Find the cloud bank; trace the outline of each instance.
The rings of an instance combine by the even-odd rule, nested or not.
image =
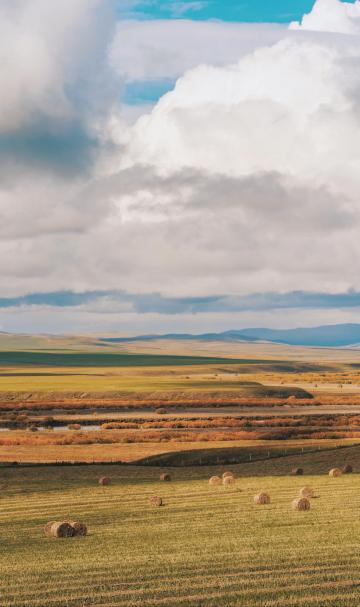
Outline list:
[[[0,57],[6,68],[0,75],[0,84],[4,94],[0,100],[0,272],[4,315],[35,307],[77,308],[101,305],[102,314],[177,314],[184,317],[192,314],[227,315],[233,324],[239,313],[318,308],[334,309],[358,307],[358,297],[342,295],[360,289],[356,262],[360,255],[359,227],[360,173],[357,157],[360,141],[360,30],[360,2],[349,4],[334,0],[318,0],[312,12],[292,27],[176,23],[167,36],[163,23],[114,23],[114,3],[95,0],[52,1],[3,0],[0,4]],[[177,78],[176,86],[131,126],[126,123],[119,99],[123,82],[156,78]],[[134,31],[144,42],[135,48],[129,41]],[[184,45],[183,28],[194,33],[188,46]],[[59,304],[58,293],[65,293],[66,305]],[[217,39],[216,51],[209,41]]]

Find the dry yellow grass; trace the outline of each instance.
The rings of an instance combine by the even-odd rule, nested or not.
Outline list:
[[[1,607],[83,607],[87,605],[126,607],[247,607],[347,607],[358,604],[360,557],[356,547],[360,530],[359,509],[360,475],[344,476],[335,484],[326,474],[306,478],[309,485],[315,486],[322,498],[313,502],[310,512],[291,511],[291,503],[299,488],[299,479],[288,477],[239,478],[236,490],[214,492],[211,498],[205,480],[222,468],[175,469],[173,484],[159,484],[158,469],[126,466],[80,467],[70,468],[17,468],[1,470],[2,480],[10,486],[1,495],[0,523],[2,541],[7,550],[0,551],[0,585]],[[88,522],[90,531],[86,538],[74,538],[66,541],[44,538],[41,531],[46,520],[66,520],[70,516]],[[255,507],[251,500],[259,486],[265,486],[273,498],[270,506]],[[106,495],[93,481],[102,475],[112,475],[115,483]],[[166,502],[166,508],[151,508],[147,499],[160,493]],[[243,466],[233,466],[238,478]],[[259,464],[253,471],[257,475],[264,470]]]
[[[186,450],[200,449],[241,447],[245,449],[262,447],[266,449],[266,453],[273,448],[279,448],[283,450],[287,448],[304,448],[305,451],[312,448],[331,448],[339,445],[352,445],[360,442],[356,439],[346,440],[312,440],[270,441],[229,441],[225,443],[221,441],[201,441],[184,443],[176,441],[152,443],[110,444],[68,445],[12,445],[0,446],[0,462],[25,462],[32,463],[81,462],[111,462],[116,461],[131,462],[161,453],[180,452]],[[288,474],[292,467],[293,460],[284,458],[284,463],[288,462],[284,473]],[[338,467],[342,467],[343,462],[339,459]],[[12,432],[13,437],[17,436],[18,432]],[[304,471],[308,472],[306,466]]]

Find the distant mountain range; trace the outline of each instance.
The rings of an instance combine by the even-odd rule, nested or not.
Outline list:
[[[112,343],[122,343],[140,341],[171,340],[202,341],[207,342],[211,341],[234,342],[267,342],[291,345],[329,347],[345,347],[356,346],[360,344],[360,324],[338,324],[307,328],[284,329],[252,328],[240,330],[232,330],[220,333],[207,333],[198,335],[194,334],[182,334],[146,335],[122,338],[115,337],[111,338],[101,338],[101,342]]]

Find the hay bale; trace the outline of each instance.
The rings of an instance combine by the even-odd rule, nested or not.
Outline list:
[[[295,476],[302,475],[303,475],[303,471],[304,472],[302,468],[296,467],[291,470],[291,475]]]
[[[51,537],[51,528],[53,524],[55,524],[56,521],[49,521],[44,527],[44,533],[47,537]]]
[[[149,498],[149,502],[151,506],[155,507],[159,507],[163,506],[163,501],[161,497],[157,496],[153,496]]]
[[[104,477],[100,477],[99,481],[98,481],[100,485],[105,486],[107,486],[111,484],[111,478],[107,476],[102,476]]]
[[[169,482],[171,481],[171,475],[168,473],[163,473],[161,474],[160,475],[160,481]]]
[[[353,472],[353,468],[352,465],[348,464],[343,467],[342,472],[345,474],[350,474]]]
[[[292,508],[297,511],[306,511],[310,510],[310,501],[305,497],[301,497],[296,499],[295,499],[292,504]]]
[[[79,521],[67,521],[74,531],[74,536],[86,536],[87,534],[87,526],[83,523]]]
[[[314,496],[314,492],[313,488],[309,486],[305,486],[300,490],[299,494],[301,498],[313,498]]]
[[[209,485],[214,486],[218,486],[222,484],[222,479],[218,476],[212,476],[209,480]]]
[[[59,538],[72,537],[76,534],[72,526],[68,522],[64,521],[58,522],[52,522],[52,524],[45,525],[44,532],[46,529],[46,533],[48,537],[55,537]]]
[[[231,471],[227,471],[223,473],[222,476],[223,479],[227,477],[233,477],[234,479],[234,475]]]
[[[271,499],[270,498],[269,494],[265,492],[261,492],[255,496],[254,499],[254,503],[257,505],[263,505],[270,504]]]
[[[342,470],[339,468],[334,468],[329,471],[329,476],[335,478],[342,476]]]
[[[224,477],[222,482],[225,487],[236,484],[235,483],[235,478],[232,476],[228,476]]]

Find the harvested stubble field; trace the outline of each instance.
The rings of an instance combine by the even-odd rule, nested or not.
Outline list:
[[[200,452],[204,450],[208,452],[218,449],[236,449],[243,454],[238,461],[249,460],[249,455],[261,450],[272,453],[274,449],[284,450],[312,450],[317,448],[324,449],[338,445],[347,445],[357,443],[356,439],[330,440],[322,439],[317,441],[309,440],[275,441],[248,441],[244,440],[238,441],[204,441],[200,440],[186,443],[177,441],[127,444],[69,444],[65,445],[31,444],[0,445],[0,462],[45,463],[70,462],[86,462],[90,463],[97,462],[135,462],[142,459],[169,453],[181,453],[181,459],[186,459],[189,452],[193,451]],[[15,436],[20,433],[14,433]]]
[[[150,443],[121,443],[125,430],[60,433],[47,431],[29,432],[15,430],[0,433],[0,461],[76,461],[147,460],[147,465],[0,467],[0,607],[176,607],[342,607],[360,604],[360,550],[360,475],[360,445],[331,451],[330,446],[350,444],[347,440],[246,441],[209,440],[208,427],[199,437],[186,445],[173,437],[165,442],[155,433]],[[71,351],[66,342],[52,341],[53,352],[46,352],[42,340],[30,346],[38,351],[26,351],[24,338],[19,338],[15,350],[0,353],[0,409],[2,417],[27,415],[32,424],[52,415],[91,416],[94,422],[105,414],[117,415],[126,410],[132,415],[150,411],[156,421],[156,406],[176,411],[207,407],[213,416],[223,406],[254,409],[261,416],[274,406],[291,414],[292,408],[352,407],[360,402],[357,392],[360,375],[352,362],[356,354],[311,351],[311,362],[307,358],[309,352],[256,345],[251,357],[244,346],[212,345],[206,353],[200,345],[195,357],[185,359],[189,349],[168,353],[166,360],[155,352],[109,351],[105,356],[92,344],[75,343]],[[42,527],[51,520],[81,520],[89,527],[89,536],[65,539],[45,538]],[[198,462],[222,461],[227,445],[226,462],[234,456],[245,463],[230,466],[238,478],[234,487],[209,487],[208,478],[222,473],[225,467],[194,465]],[[305,484],[314,487],[316,495],[309,512],[294,512],[291,504]],[[328,476],[328,469],[351,464],[356,473],[333,479]],[[262,490],[271,495],[270,505],[255,506],[252,498]],[[168,468],[174,481],[159,483],[160,465]],[[162,496],[165,505],[157,509],[149,505],[150,496]],[[266,459],[266,452],[286,449],[293,454]],[[111,476],[112,484],[106,488],[98,485],[99,476]],[[291,468],[304,467],[304,477],[289,477]],[[321,390],[326,386],[334,386],[336,397]],[[344,418],[335,422],[341,430],[349,426]],[[352,386],[352,394],[342,394],[345,382]],[[313,452],[294,455],[303,448]],[[310,386],[310,395],[300,391]],[[102,444],[114,437],[114,444]]]
[[[223,472],[218,467],[171,470],[173,482],[159,483],[159,469],[119,466],[20,468],[2,469],[0,524],[2,547],[0,554],[0,602],[2,607],[109,607],[113,605],[124,607],[195,607],[346,607],[360,603],[360,555],[358,538],[360,534],[360,477],[355,474],[331,480],[325,473],[330,466],[336,465],[347,456],[341,450],[314,464],[312,459],[291,457],[286,465],[302,464],[311,477],[270,476],[281,471],[275,461],[231,467],[238,477],[234,487],[208,487],[209,476]],[[45,538],[42,526],[50,520],[75,519],[85,521],[89,529],[89,536],[64,539]],[[290,506],[304,484],[314,487],[317,498],[312,500],[310,512],[294,512]],[[252,497],[263,489],[271,495],[271,505],[255,506]],[[149,507],[149,498],[154,495],[162,496],[166,506],[159,508]],[[114,483],[108,487],[100,487],[96,482],[101,475],[110,475]],[[352,450],[352,459],[360,457]]]

